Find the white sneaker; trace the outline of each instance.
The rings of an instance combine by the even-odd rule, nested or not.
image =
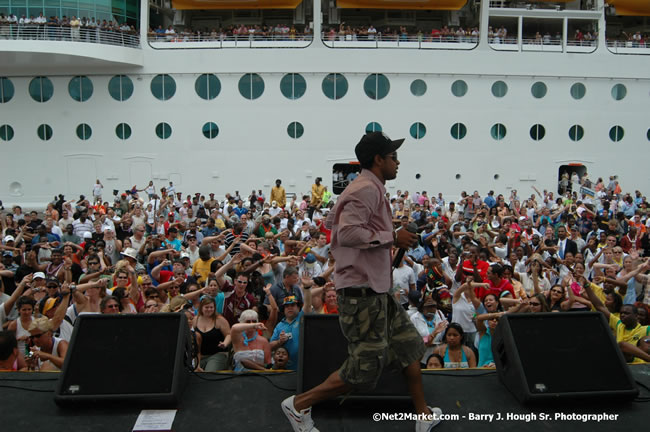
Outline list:
[[[441,421],[440,417],[442,413],[441,409],[436,407],[429,407],[434,417],[431,421],[419,421],[421,420],[416,421],[416,426],[415,428],[416,432],[427,432],[431,431],[434,427],[440,423]]]
[[[314,423],[311,417],[311,407],[299,412],[294,408],[294,400],[295,396],[291,396],[283,401],[281,404],[282,410],[291,423],[294,432],[320,432],[314,427]]]

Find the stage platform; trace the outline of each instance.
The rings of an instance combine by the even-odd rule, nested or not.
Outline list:
[[[579,404],[568,401],[537,407],[521,406],[500,383],[495,371],[478,369],[463,371],[424,371],[425,396],[431,404],[441,407],[444,414],[457,415],[458,419],[445,420],[435,431],[520,431],[580,431],[647,430],[650,403],[609,400]],[[294,373],[279,374],[231,375],[201,374],[204,379],[191,375],[172,428],[176,432],[231,431],[235,432],[290,431],[290,426],[280,409],[280,401],[294,393],[298,376]],[[0,373],[0,404],[3,432],[104,432],[131,432],[142,406],[135,404],[101,405],[73,408],[60,408],[53,401],[54,391],[59,375],[51,373]],[[413,411],[409,400],[360,400],[348,399],[342,402],[336,401],[316,406],[313,411],[314,422],[320,431],[414,431],[414,421],[373,421],[373,413],[400,413]],[[600,421],[565,420],[555,419],[556,412],[568,415],[581,414],[606,414],[617,419]],[[630,366],[635,379],[650,388],[650,365]],[[97,370],[101,374],[114,374],[116,381],[120,379],[119,371]],[[492,419],[470,420],[471,415],[493,415]],[[648,390],[641,388],[640,397],[650,397]],[[517,420],[508,420],[508,415],[519,415]],[[551,420],[542,420],[545,414]]]

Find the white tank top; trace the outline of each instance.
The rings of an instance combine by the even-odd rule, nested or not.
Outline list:
[[[452,305],[452,322],[460,324],[465,333],[472,333],[477,331],[473,320],[475,312],[475,309],[472,303],[465,298],[465,293],[462,293],[460,299]]]
[[[16,321],[17,324],[16,329],[16,338],[20,338],[25,336],[30,337],[31,333],[23,327],[20,319],[19,317]],[[18,349],[20,353],[25,354],[26,341],[18,341]]]

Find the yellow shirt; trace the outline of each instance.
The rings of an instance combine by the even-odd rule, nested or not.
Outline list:
[[[609,323],[610,327],[614,332],[617,342],[626,342],[631,344],[637,346],[639,340],[644,337],[650,335],[650,326],[643,326],[639,323],[632,329],[627,329],[620,319],[613,314],[610,314]],[[635,357],[632,363],[646,363],[642,360]]]
[[[279,207],[284,207],[286,204],[286,194],[285,190],[282,186],[278,187],[277,186],[272,188],[271,192],[270,201],[276,201]]]
[[[321,203],[323,194],[325,189],[325,186],[321,184],[319,185],[313,184],[312,187],[312,192],[310,204],[311,206],[315,206]]]
[[[207,261],[203,261],[202,259],[198,259],[194,264],[192,268],[192,277],[193,275],[201,286],[207,278],[210,272],[211,263],[216,259],[211,258]]]
[[[602,287],[594,283],[590,283],[590,286],[592,290],[598,299],[604,304],[605,304],[606,300],[606,296]],[[622,298],[623,296],[622,297],[618,291],[618,286],[617,288],[616,286],[615,291],[617,295]],[[592,311],[597,311],[593,305],[592,306]],[[615,315],[618,317],[618,314],[612,314]]]

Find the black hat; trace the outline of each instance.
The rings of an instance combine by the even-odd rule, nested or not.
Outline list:
[[[355,148],[355,153],[358,159],[362,164],[371,162],[375,155],[385,156],[397,150],[401,146],[405,139],[392,140],[382,132],[371,132],[363,136]]]

